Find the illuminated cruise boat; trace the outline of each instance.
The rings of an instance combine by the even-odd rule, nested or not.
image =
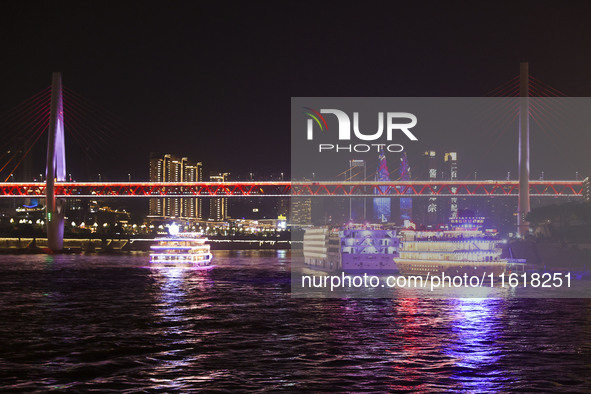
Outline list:
[[[204,269],[213,267],[211,264],[212,256],[210,249],[210,245],[206,243],[209,239],[201,237],[199,233],[185,232],[179,232],[178,225],[170,225],[169,230],[170,236],[166,237],[156,238],[157,244],[151,246],[150,261],[151,264],[163,266],[178,266],[202,268]]]
[[[486,234],[479,229],[485,218],[477,217],[458,217],[450,219],[452,230],[430,230],[422,231],[411,228],[407,228],[400,231],[401,239],[400,255],[396,260],[400,274],[407,275],[437,275],[443,273],[456,276],[465,274],[472,275],[497,275],[505,272],[509,260],[502,257],[502,241],[492,234]]]
[[[399,240],[395,229],[376,224],[349,224],[341,228],[315,227],[307,229],[304,235],[304,256],[305,264],[311,268],[326,271],[343,271],[349,273],[371,273],[375,274],[396,272],[397,268],[395,260],[398,256]]]

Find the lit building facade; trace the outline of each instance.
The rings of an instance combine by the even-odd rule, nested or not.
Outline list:
[[[291,199],[291,214],[290,221],[291,225],[304,226],[308,225],[312,223],[312,217],[311,213],[312,209],[312,203],[311,198],[305,197],[293,196]]]
[[[312,199],[309,197],[304,197],[296,195],[292,195],[290,199],[290,211],[289,224],[292,226],[306,226],[312,224]],[[305,182],[310,181],[307,177],[300,180]]]
[[[290,203],[289,198],[278,198],[275,202],[275,212],[278,217],[285,217],[288,221],[290,218]]]
[[[373,199],[373,219],[375,223],[383,223],[390,222],[391,218],[391,197],[378,197]],[[390,181],[390,177],[386,159],[384,150],[381,147],[379,155],[379,162],[375,178],[376,181]],[[377,187],[375,191],[377,193],[381,192],[385,193],[388,187]]]
[[[450,218],[457,217],[461,203],[460,198],[453,196],[428,196],[426,199],[418,201],[418,208],[415,212],[416,217],[414,219],[419,223],[427,225],[442,225],[447,224]],[[457,152],[446,152],[442,155],[433,150],[428,150],[423,153],[423,163],[422,168],[424,172],[420,179],[431,181],[437,181],[441,180],[454,181],[458,181],[458,156]],[[452,194],[458,191],[457,186],[453,186],[449,188]],[[433,186],[433,193],[439,192],[436,186]]]
[[[403,225],[406,220],[413,220],[413,215],[412,211],[413,207],[413,202],[412,198],[408,197],[400,197],[400,223]],[[404,151],[401,159],[400,170],[400,181],[408,181],[412,180],[410,167],[406,153]],[[403,192],[402,187],[398,191]],[[406,194],[411,193],[407,189]]]
[[[186,157],[179,158],[170,154],[166,154],[162,157],[151,156],[150,161],[150,182],[202,182],[202,162],[192,162]],[[149,217],[164,219],[170,218],[191,219],[202,219],[202,200],[199,198],[155,198],[150,200],[149,205]]]
[[[438,178],[439,172],[436,153],[435,151],[427,151],[424,153],[424,157],[427,163],[427,176],[429,181],[436,181]],[[437,197],[429,197],[427,202],[426,223],[429,224],[437,224],[439,221],[439,214]]]
[[[215,221],[217,222],[224,221],[229,218],[228,211],[228,198],[210,198],[210,207],[209,220]],[[220,174],[210,175],[210,182],[224,182],[228,180],[229,173],[218,173]]]
[[[591,202],[591,181],[590,177],[586,177],[583,182],[583,193],[584,201],[587,202]]]
[[[444,165],[445,171],[444,177],[449,180],[454,181],[458,181],[458,163],[457,152],[447,152],[444,156]],[[446,215],[450,218],[456,218],[458,215],[458,197],[450,197],[449,202],[449,215]],[[453,186],[451,189],[452,194],[457,192],[457,187]]]
[[[365,196],[360,198],[349,198],[349,220],[358,223],[364,222],[367,218],[366,211],[366,200]],[[366,162],[363,160],[350,160],[350,165],[347,174],[346,181],[364,181],[367,179],[366,170]]]

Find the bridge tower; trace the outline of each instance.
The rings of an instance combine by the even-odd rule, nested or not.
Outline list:
[[[526,220],[526,216],[530,211],[529,178],[530,173],[529,144],[529,81],[528,62],[520,63],[520,109],[519,132],[519,186],[518,209],[518,234],[522,237],[526,235],[529,231],[529,224]]]
[[[48,143],[46,172],[46,215],[48,246],[52,251],[57,252],[63,250],[65,199],[56,198],[55,193],[55,186],[57,182],[62,182],[66,180],[65,146],[64,133],[64,124],[62,92],[61,73],[55,71],[52,75],[52,86],[49,129],[48,132]]]

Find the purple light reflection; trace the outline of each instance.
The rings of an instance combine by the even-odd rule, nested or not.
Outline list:
[[[487,392],[501,390],[505,387],[503,383],[509,381],[512,377],[507,375],[507,370],[501,367],[499,363],[502,357],[502,351],[498,336],[502,324],[501,320],[507,303],[504,299],[482,298],[461,298],[449,300],[450,304],[455,307],[455,318],[452,322],[452,332],[456,334],[456,338],[446,349],[445,353],[453,358],[455,365],[452,377],[462,385],[462,389],[471,392]]]

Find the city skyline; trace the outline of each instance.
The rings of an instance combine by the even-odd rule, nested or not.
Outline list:
[[[224,1],[50,1],[6,0],[0,9],[0,49],[0,275],[2,279],[0,392],[218,392],[503,392],[524,391],[591,392],[591,51],[591,2],[543,0],[455,1]]]
[[[90,181],[97,178],[101,181],[140,181],[147,179],[154,181],[186,181],[253,180],[272,163],[275,174],[266,171],[269,179],[285,180],[290,178],[294,167],[285,167],[281,164],[288,156],[286,151],[276,163],[272,157],[288,148],[280,142],[286,136],[271,132],[277,122],[276,114],[265,113],[260,128],[252,132],[247,132],[259,117],[257,112],[240,115],[240,111],[234,113],[232,108],[220,116],[228,101],[221,101],[214,122],[206,129],[199,128],[193,133],[174,128],[177,121],[191,111],[196,117],[211,119],[210,113],[198,107],[192,111],[185,105],[188,96],[171,91],[152,97],[153,102],[168,97],[169,102],[177,102],[183,109],[180,118],[171,117],[172,111],[170,106],[155,112],[161,117],[169,119],[165,126],[155,131],[153,123],[140,136],[131,131],[129,119],[117,119],[121,116],[127,117],[134,105],[126,106],[122,114],[115,114],[103,105],[116,104],[121,99],[117,95],[110,97],[108,101],[95,104],[93,100],[80,93],[79,87],[64,86],[64,110],[63,115],[69,136],[66,140],[69,161],[68,176],[70,180]],[[420,116],[420,140],[404,151],[415,180],[437,180],[449,178],[428,163],[423,170],[420,156],[435,156],[434,152],[460,152],[462,166],[455,168],[453,179],[482,179],[516,179],[509,174],[516,174],[516,122],[499,125],[485,125],[493,129],[494,144],[482,135],[490,131],[477,127],[453,127],[454,123],[444,123],[442,119]],[[547,174],[548,179],[581,179],[587,175],[588,160],[584,143],[578,144],[569,149],[571,154],[559,156],[551,154],[561,147],[557,144],[548,144],[542,132],[547,132],[540,123],[538,130],[532,121],[532,179],[536,179],[536,173]],[[175,198],[151,199],[150,206],[150,216],[164,218],[169,217],[199,219],[208,216],[221,221],[228,217],[227,198],[222,198],[208,201],[210,215],[204,215],[201,200]],[[151,162],[149,178],[145,177],[145,166],[138,170],[139,156],[145,156],[145,147],[153,151],[175,152],[168,165],[165,153],[162,166]],[[510,111],[516,77],[500,81],[493,99],[507,97],[506,101],[502,102],[500,116]],[[441,219],[438,207],[445,198],[430,197],[426,204],[427,216],[423,222],[433,222]],[[36,145],[25,163],[30,173],[44,172],[38,163],[43,151]],[[531,88],[532,97],[540,93],[554,95],[555,88],[533,77]],[[302,176],[318,180],[331,180],[337,175],[330,172],[321,173],[313,168],[311,172]],[[578,132],[581,138],[590,139],[579,129],[566,129],[565,137],[558,139],[566,144]],[[366,207],[362,208],[363,214],[358,214],[354,198],[349,203],[349,218],[367,217]],[[230,118],[240,118],[240,129],[230,130],[218,127]],[[486,67],[488,75],[482,75],[482,83],[491,83],[499,71]],[[375,168],[374,158],[361,160],[353,157],[349,162],[362,161],[365,168]],[[406,106],[421,103],[420,98],[410,98],[397,100]],[[122,56],[120,64],[124,67],[134,64],[135,59]],[[392,163],[402,158],[402,153],[389,154],[385,155]],[[113,38],[106,34],[96,42],[104,44]],[[90,164],[89,142],[95,155],[95,162]],[[199,157],[200,162],[189,165],[187,157]],[[195,176],[185,176],[189,168],[195,168]],[[111,87],[101,86],[95,92],[108,91]],[[202,93],[197,92],[192,98],[203,99]],[[10,132],[11,128],[2,124],[3,132]],[[333,165],[340,173],[342,169],[337,161]],[[242,150],[238,153],[232,153],[240,143]],[[101,149],[108,152],[112,158],[100,154]],[[136,127],[144,118],[133,119]],[[247,137],[252,139],[250,144],[240,140]],[[93,131],[102,131],[103,135],[93,136]],[[272,85],[262,84],[262,92]],[[51,42],[59,49],[60,41]],[[236,98],[228,94],[225,99],[229,100]],[[193,32],[194,27],[187,27],[187,32]],[[240,133],[240,138],[233,138],[236,132]],[[462,81],[457,81],[457,87],[463,86]],[[170,50],[174,52],[179,48],[172,46]],[[367,180],[367,174],[361,178],[356,180]],[[137,92],[129,91],[130,98]],[[225,171],[234,175],[230,179]],[[64,32],[56,29],[56,35]],[[163,76],[164,83],[169,76]],[[575,168],[577,176],[572,177]],[[292,156],[294,141],[292,136]],[[150,108],[152,103],[143,108]],[[549,108],[557,113],[556,108]],[[89,115],[85,117],[85,109]],[[566,95],[559,92],[558,96]]]
[[[469,3],[451,15],[442,4],[419,3],[396,8],[397,12],[421,16],[390,23],[387,13],[371,13],[376,20],[361,20],[355,33],[333,26],[325,32],[323,19],[353,18],[356,10],[350,5],[339,4],[330,15],[322,11],[312,15],[291,4],[287,16],[269,18],[272,8],[237,6],[220,13],[217,6],[190,4],[180,6],[184,11],[120,4],[112,9],[93,4],[30,5],[11,3],[3,14],[10,17],[3,26],[14,40],[6,42],[5,57],[16,61],[2,63],[3,76],[8,74],[0,101],[0,112],[7,111],[48,85],[51,71],[62,71],[65,86],[119,119],[114,144],[103,144],[97,157],[91,159],[68,133],[66,139],[70,167],[79,179],[104,175],[111,179],[147,179],[144,156],[130,153],[128,147],[134,146],[133,152],[173,151],[180,156],[198,157],[215,172],[263,172],[270,162],[283,173],[289,173],[289,134],[287,102],[293,96],[482,96],[518,75],[518,62],[529,60],[532,75],[571,96],[590,96],[591,88],[586,72],[591,66],[591,57],[567,51],[569,47],[581,47],[586,41],[584,13],[573,14],[567,5],[553,5],[552,10],[527,2],[476,6]],[[561,135],[556,146],[542,133],[532,134],[532,148],[542,152],[532,158],[532,174],[555,171],[566,179],[591,169],[591,164],[577,147],[577,141],[589,142],[584,135]],[[433,132],[423,149],[464,152],[466,166],[487,173],[496,172],[499,179],[512,168],[497,168],[499,162],[516,163],[516,149],[502,150],[517,140],[516,131],[506,133],[490,150],[493,159],[477,166],[480,155],[469,151],[476,140],[467,135],[447,142]],[[401,42],[395,38],[408,31],[424,44],[417,46]],[[469,29],[472,39],[450,46],[447,42]],[[465,21],[461,31],[446,28],[448,22]],[[371,65],[372,73],[356,73],[359,63]],[[554,38],[543,44],[533,38],[541,32]],[[306,19],[306,28],[293,35],[291,28]],[[322,45],[315,49],[305,44],[323,36]],[[240,27],[243,34],[231,34],[223,29],[227,26]],[[215,44],[201,38],[215,31]],[[224,140],[224,155],[220,155],[218,142]],[[482,54],[488,52],[498,54],[492,60]],[[218,20],[205,17],[211,14],[223,15]],[[50,24],[51,19],[65,22],[56,26]],[[564,156],[556,164],[552,161],[555,155]],[[75,53],[68,50],[74,44],[78,49]]]

